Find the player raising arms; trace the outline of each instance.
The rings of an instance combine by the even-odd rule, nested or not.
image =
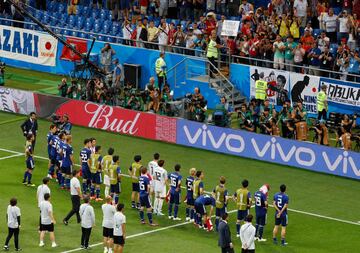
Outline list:
[[[221,176],[220,179],[219,184],[214,188],[213,193],[215,194],[216,204],[216,217],[215,221],[216,227],[216,231],[218,231],[218,227],[220,220],[220,219],[226,212],[226,205],[228,196],[227,188],[226,190],[225,184],[226,180],[224,176]]]
[[[28,134],[26,138],[25,150],[26,164],[26,169],[24,175],[23,182],[21,182],[25,185],[34,187],[36,185],[31,182],[31,180],[33,171],[35,167],[35,165],[33,157],[33,148],[32,143],[34,139],[34,137],[32,134]]]
[[[248,188],[249,183],[246,179],[242,181],[242,187],[237,190],[234,195],[234,199],[237,205],[238,210],[237,215],[236,229],[237,233],[237,237],[240,237],[240,231],[241,223],[245,221],[246,216],[249,214],[249,210],[251,207],[251,194]]]
[[[95,199],[97,201],[103,201],[100,197],[100,187],[102,182],[101,163],[102,159],[101,152],[101,146],[96,146],[95,149],[95,153],[92,153],[90,157],[90,169],[92,178],[91,193],[91,199]],[[96,191],[96,196],[95,194]]]
[[[181,184],[182,177],[180,174],[180,168],[181,168],[180,164],[176,164],[174,168],[176,172],[169,173],[168,177],[170,184],[170,198],[168,210],[169,218],[170,219],[177,221],[182,219],[178,217],[178,210],[180,202]],[[172,213],[173,205],[175,205],[174,210],[174,216],[172,216]]]
[[[196,169],[195,168],[191,168],[189,171],[190,177],[189,175],[186,179],[186,198],[185,198],[187,206],[186,207],[186,221],[194,222],[195,216],[194,203],[193,188],[194,190],[193,185],[195,178],[196,173]]]
[[[164,215],[162,212],[162,208],[166,195],[166,187],[168,176],[167,172],[163,167],[165,162],[164,160],[160,160],[158,161],[158,165],[154,170],[154,178],[153,176],[154,186],[155,197],[154,204],[154,213],[158,215]]]
[[[205,225],[208,219],[211,219],[211,216],[213,212],[213,210],[216,204],[216,201],[214,197],[214,194],[210,195],[205,194],[200,196],[195,200],[195,208],[197,219],[196,217],[197,224],[199,228],[205,228],[203,225],[203,221]],[[207,213],[206,206],[209,206],[210,204],[210,211],[208,212]]]
[[[84,195],[88,194],[89,187],[91,186],[91,178],[90,165],[91,167],[90,160],[91,153],[90,148],[90,143],[91,143],[89,139],[85,139],[84,142],[84,146],[80,153],[81,169],[83,181],[82,184],[82,190]]]
[[[147,168],[142,166],[140,168],[141,172],[141,176],[139,178],[139,182],[140,208],[139,213],[142,225],[143,224],[145,224],[144,213],[145,206],[147,210],[147,214],[150,226],[157,226],[157,224],[153,223],[152,214],[153,209],[151,205],[149,196],[150,192],[150,181],[147,175]]]
[[[256,223],[256,228],[255,237],[258,241],[262,242],[267,240],[263,238],[264,225],[265,226],[266,225],[268,204],[267,197],[269,189],[270,189],[268,185],[264,185],[258,190],[260,191],[255,192],[254,197],[255,203]]]
[[[114,201],[115,205],[118,205],[119,195],[121,191],[120,183],[121,181],[121,169],[119,166],[120,161],[119,160],[119,156],[115,155],[116,156],[113,156],[112,164],[109,166],[108,171],[109,180],[110,188],[110,193]]]
[[[139,190],[139,177],[141,172],[140,169],[142,167],[141,162],[141,156],[139,155],[135,155],[134,157],[134,161],[130,167],[129,170],[129,175],[131,176],[132,180],[132,195],[131,193],[132,208],[135,208],[140,209]]]
[[[71,145],[72,143],[72,137],[71,135],[67,135],[66,138],[66,142],[64,146],[63,144],[62,151],[62,161],[61,168],[62,174],[65,179],[63,183],[62,187],[65,187],[66,185],[66,189],[70,190],[70,179],[72,172],[72,167],[74,164],[73,149]]]
[[[56,125],[51,124],[50,127],[49,132],[47,136],[48,150],[49,161],[48,170],[48,177],[51,178],[54,176],[56,160],[56,147],[58,139],[58,137],[56,134],[57,129]]]
[[[108,172],[109,167],[112,163],[113,159],[114,150],[113,148],[109,148],[108,150],[108,154],[103,157],[101,164],[102,170],[104,173],[104,182],[105,188],[104,192],[105,196],[107,196],[109,195],[110,185],[110,181],[108,173],[109,171]]]
[[[274,244],[277,244],[277,238],[276,238],[280,224],[282,226],[281,233],[281,245],[283,246],[287,245],[286,240],[285,242],[286,231],[286,227],[288,223],[288,218],[287,211],[289,199],[288,195],[285,193],[286,189],[286,185],[282,184],[280,187],[280,192],[276,193],[273,200],[273,205],[276,210],[275,215],[275,224],[273,232],[273,240]]]

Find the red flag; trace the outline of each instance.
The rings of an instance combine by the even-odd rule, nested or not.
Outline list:
[[[68,43],[73,46],[76,50],[83,54],[86,54],[87,52],[87,41],[82,39],[74,38],[67,38],[67,43]],[[64,60],[73,61],[79,61],[82,59],[70,49],[64,45],[60,59]]]
[[[211,219],[212,218],[208,218],[207,217],[206,222],[207,229],[209,232],[213,230],[213,225]]]

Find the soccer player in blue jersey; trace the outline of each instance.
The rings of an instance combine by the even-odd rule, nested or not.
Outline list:
[[[33,145],[32,143],[34,139],[34,135],[32,134],[28,134],[26,138],[25,150],[26,164],[26,169],[24,174],[23,183],[25,185],[34,187],[36,185],[31,182],[31,180],[33,171],[35,167],[33,156]]]
[[[144,213],[145,206],[147,210],[147,214],[150,226],[157,226],[157,224],[153,223],[152,215],[153,209],[150,202],[150,195],[149,197],[150,191],[150,181],[147,175],[147,168],[142,166],[140,169],[141,173],[141,175],[139,178],[139,186],[140,206],[139,213],[142,225],[143,224],[145,224]]]
[[[84,148],[81,150],[80,154],[81,168],[83,181],[82,184],[82,190],[83,194],[87,194],[90,186],[91,186],[91,181],[90,162],[91,151],[90,148],[91,143],[90,139],[85,139],[84,142]]]
[[[189,171],[190,177],[189,175],[186,179],[186,205],[187,203],[186,210],[186,221],[194,222],[195,218],[194,202],[195,202],[193,195],[193,185],[195,178],[196,173],[196,169],[195,168],[191,168]]]
[[[56,136],[53,138],[56,138],[55,143],[56,141],[56,170],[57,178],[59,185],[63,188],[65,178],[63,177],[61,169],[62,165],[63,153],[63,149],[65,145],[66,140],[66,136],[64,133],[60,133],[57,138]]]
[[[47,136],[48,150],[49,163],[48,168],[48,177],[51,178],[54,176],[56,160],[56,141],[58,138],[56,134],[57,129],[56,125],[51,124],[50,127],[49,132]]]
[[[169,173],[168,178],[170,186],[170,198],[168,210],[169,215],[169,219],[173,219],[175,221],[181,220],[182,219],[178,217],[178,210],[180,202],[181,187],[181,183],[182,177],[180,174],[180,168],[181,168],[180,164],[176,164],[174,170],[175,168],[175,172]],[[174,210],[174,215],[172,215],[173,205],[175,205]]]
[[[264,226],[266,225],[267,215],[268,203],[267,198],[267,194],[269,190],[269,189],[268,185],[264,185],[258,190],[260,191],[255,192],[254,196],[255,206],[256,220],[256,224],[255,229],[256,227],[255,237],[257,240],[261,242],[266,241],[263,237]]]
[[[70,189],[70,179],[72,172],[72,167],[74,163],[73,149],[71,145],[72,143],[72,136],[67,134],[66,139],[66,143],[63,145],[62,150],[62,157],[61,170],[63,178],[65,178],[62,183],[62,187],[67,188],[65,189]]]
[[[277,244],[277,238],[276,238],[280,224],[282,226],[281,233],[281,245],[283,246],[287,245],[286,240],[285,242],[286,231],[286,227],[288,223],[288,218],[287,211],[289,200],[289,196],[285,193],[286,189],[286,185],[282,184],[280,187],[280,192],[276,193],[274,196],[273,201],[273,205],[276,210],[275,215],[275,224],[273,232],[273,240],[274,244]]]
[[[209,195],[205,194],[200,196],[195,200],[195,209],[197,218],[196,221],[199,228],[204,228],[202,221],[203,223],[203,220],[205,225],[207,219],[210,219],[213,212],[213,210],[216,204],[216,199],[215,201],[214,195]],[[210,211],[208,212],[207,213],[206,206],[210,206]]]

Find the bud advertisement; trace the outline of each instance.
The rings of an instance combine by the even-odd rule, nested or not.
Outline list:
[[[0,87],[0,111],[10,112],[14,113],[23,114],[28,114],[31,112],[36,111],[35,108],[36,107],[35,102],[35,97],[33,93],[31,92],[12,89],[4,87]]]

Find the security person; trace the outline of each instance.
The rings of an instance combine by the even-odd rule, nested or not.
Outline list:
[[[160,54],[160,57],[156,60],[155,65],[155,70],[157,75],[158,81],[158,86],[161,91],[162,89],[162,85],[166,83],[166,63],[164,59],[166,53],[162,52]]]
[[[81,188],[79,179],[78,178],[80,175],[80,171],[74,170],[72,173],[72,178],[70,181],[70,189],[72,205],[72,209],[64,219],[63,222],[66,225],[68,225],[68,221],[75,213],[77,218],[77,222],[80,223],[81,219],[79,211],[80,205],[80,200],[82,196]]]
[[[321,87],[321,91],[318,93],[317,98],[317,106],[318,116],[318,120],[325,119],[323,120],[327,120],[327,113],[328,107],[326,89],[327,91],[327,86],[324,84],[322,84]]]
[[[218,49],[222,47],[216,40],[217,39],[216,32],[214,29],[211,33],[210,40],[208,44],[206,56],[210,62],[210,78],[214,78],[214,74],[218,73],[217,72],[216,68],[215,68],[217,64],[216,62],[218,58]]]
[[[264,74],[262,71],[259,75],[259,77],[260,79],[255,82],[255,97],[259,106],[263,103],[267,96],[267,82],[263,80],[264,78]]]
[[[23,134],[25,137],[25,138],[30,134],[32,134],[34,137],[32,143],[32,148],[34,152],[35,147],[37,131],[38,129],[37,116],[35,112],[31,112],[28,119],[24,121],[24,123],[20,126],[23,132]]]

